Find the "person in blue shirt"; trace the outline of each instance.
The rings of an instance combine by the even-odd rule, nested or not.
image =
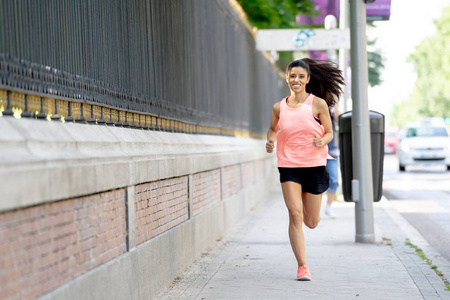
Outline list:
[[[329,172],[329,187],[327,191],[327,204],[325,208],[325,214],[333,219],[337,217],[332,207],[332,203],[336,200],[336,192],[339,186],[339,172],[338,174],[339,166],[339,149],[336,143],[336,129],[335,124],[339,116],[339,112],[337,106],[334,107],[330,108],[329,107],[329,111],[332,123],[333,133],[333,137],[332,141],[328,145],[329,151],[329,155],[336,159],[327,159],[327,168]]]

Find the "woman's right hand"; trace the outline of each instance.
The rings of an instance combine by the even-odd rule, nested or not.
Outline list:
[[[274,141],[268,140],[266,143],[266,152],[268,153],[272,153],[274,149],[274,145],[275,145]]]

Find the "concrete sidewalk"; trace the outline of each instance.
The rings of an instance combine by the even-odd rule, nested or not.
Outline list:
[[[305,227],[307,262],[312,274],[312,282],[295,281],[297,266],[290,246],[287,233],[288,217],[280,189],[271,193],[269,200],[234,227],[226,236],[194,263],[158,298],[163,300],[182,299],[216,300],[221,299],[369,299],[450,299],[450,293],[439,276],[416,254],[414,249],[404,244],[408,237],[414,245],[419,246],[445,276],[450,277],[450,263],[441,258],[407,222],[389,206],[388,201],[384,199],[374,205],[376,244],[355,244],[354,203],[335,202],[334,207],[339,218],[333,220],[324,215],[317,229],[311,230]]]

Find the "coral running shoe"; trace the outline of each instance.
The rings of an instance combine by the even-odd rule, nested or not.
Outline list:
[[[311,281],[311,274],[308,267],[309,266],[303,265],[299,267],[297,273],[297,280],[302,281]]]

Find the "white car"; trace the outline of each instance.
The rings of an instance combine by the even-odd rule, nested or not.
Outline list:
[[[405,128],[397,150],[399,162],[399,170],[404,172],[407,165],[422,164],[444,164],[447,166],[447,170],[450,170],[450,138],[449,131],[445,125],[437,126],[425,125],[421,124],[416,126],[412,125]]]

